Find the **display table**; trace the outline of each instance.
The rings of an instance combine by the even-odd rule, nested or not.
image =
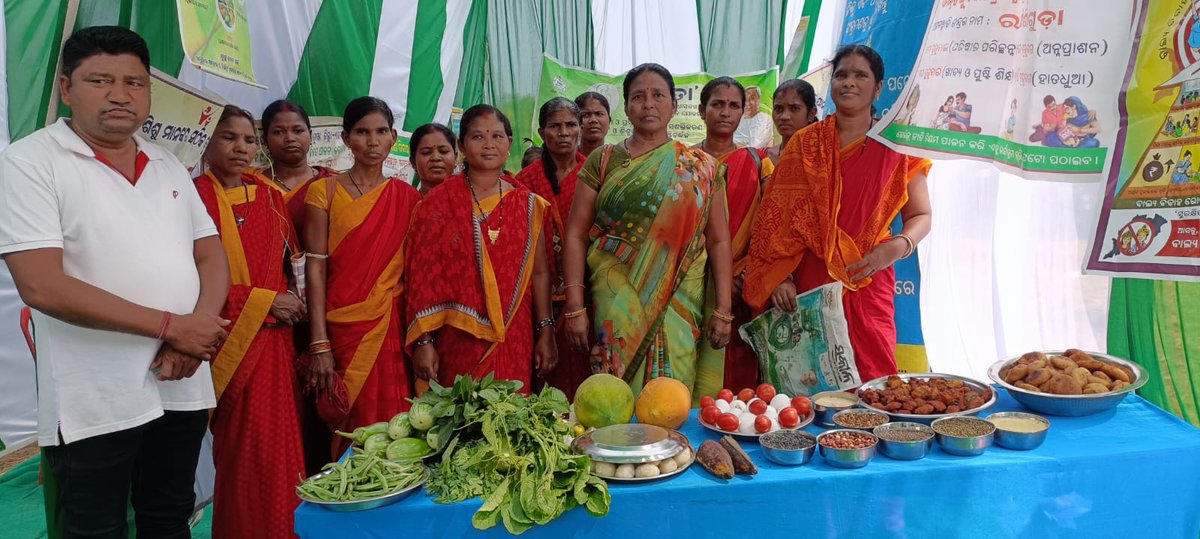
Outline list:
[[[829,467],[818,454],[804,467],[780,467],[766,460],[756,442],[741,442],[759,468],[759,474],[720,481],[695,464],[681,475],[661,481],[631,485],[611,484],[612,507],[607,517],[595,518],[579,507],[546,526],[532,528],[524,537],[791,537],[795,536],[838,537],[1117,537],[1194,538],[1200,535],[1200,430],[1131,394],[1113,411],[1082,418],[1048,417],[1053,425],[1043,446],[1031,451],[1013,451],[994,446],[980,457],[955,457],[935,449],[923,460],[898,462],[878,454],[867,467],[851,471]],[[478,499],[451,505],[436,504],[423,491],[391,506],[363,512],[337,513],[304,503],[296,510],[295,531],[302,538],[361,537],[447,537],[508,535],[502,524],[483,533],[472,528],[471,517],[481,504]],[[694,414],[682,430],[696,447],[717,434],[702,428]],[[1022,409],[1001,389],[998,404],[988,412]]]

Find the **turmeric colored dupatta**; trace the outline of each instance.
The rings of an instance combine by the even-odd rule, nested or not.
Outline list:
[[[264,323],[271,322],[269,311],[277,293],[286,292],[288,284],[283,268],[285,248],[295,249],[296,239],[280,194],[263,178],[250,175],[242,176],[247,189],[233,189],[228,192],[210,172],[195,181],[198,191],[217,228],[230,266],[231,286],[222,315],[233,321],[228,336],[212,365],[215,391],[219,400],[242,365],[248,373],[259,356],[247,353]],[[245,219],[242,228],[238,228],[238,217]],[[235,205],[241,213],[235,214]]]
[[[232,283],[221,315],[233,321],[229,334],[212,363],[213,382],[219,400],[212,417],[213,451],[217,472],[214,504],[213,531],[216,536],[235,536],[247,529],[257,530],[265,536],[285,536],[293,530],[292,514],[298,502],[292,494],[297,477],[304,472],[304,459],[297,408],[295,404],[296,381],[292,362],[294,355],[291,326],[277,326],[268,312],[276,296],[287,291],[288,279],[284,272],[286,249],[294,249],[296,242],[281,195],[265,178],[243,175],[246,187],[226,190],[214,177],[205,175],[195,181],[201,198],[217,226],[229,263]],[[254,482],[243,479],[252,475]]]
[[[523,391],[528,391],[532,370],[533,349],[531,284],[536,246],[544,233],[549,203],[522,187],[479,202],[493,228],[499,223],[500,233],[494,243],[484,234],[482,219],[474,210],[474,202],[465,177],[456,175],[449,178],[437,189],[428,193],[419,210],[413,226],[409,264],[408,323],[406,343],[410,345],[424,333],[437,333],[436,345],[441,357],[440,382],[450,384],[456,374],[471,374],[478,377],[492,371],[499,378],[524,381]]]
[[[337,370],[345,382],[350,411],[344,425],[331,425],[335,428],[353,427],[387,419],[407,407],[406,399],[411,393],[403,359],[400,329],[403,325],[398,310],[401,298],[405,240],[413,213],[420,199],[419,193],[405,182],[392,178],[353,200],[334,177],[310,182],[306,203],[329,211],[328,253],[326,283],[326,322]],[[326,200],[327,182],[334,182],[333,201]]]

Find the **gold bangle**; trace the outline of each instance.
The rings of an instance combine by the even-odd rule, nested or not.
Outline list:
[[[891,239],[902,239],[906,244],[906,249],[904,254],[899,258],[903,259],[907,258],[912,255],[915,250],[915,242],[907,234],[901,233],[896,235]]]
[[[586,313],[586,308],[581,308],[581,309],[564,313],[562,315],[564,319],[572,319],[580,317]]]
[[[305,253],[304,256],[311,259],[323,260],[328,258],[328,254],[309,253]]]
[[[721,311],[715,308],[712,312],[712,316],[724,321],[728,322],[732,322],[735,318],[733,314],[728,313]]]
[[[571,284],[567,284],[562,288],[565,290],[574,287],[585,288],[585,285],[580,283],[575,283]]]

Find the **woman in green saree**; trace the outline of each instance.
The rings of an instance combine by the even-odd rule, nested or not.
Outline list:
[[[620,358],[614,369],[638,392],[646,381],[662,376],[678,379],[691,389],[694,403],[704,394],[714,395],[722,386],[724,359],[707,355],[701,362],[700,343],[706,339],[715,349],[723,348],[730,338],[732,269],[727,208],[722,170],[715,158],[668,137],[667,125],[677,110],[673,77],[658,64],[641,64],[626,75],[623,87],[626,113],[633,127],[633,134],[617,145],[607,145],[592,153],[583,166],[568,221],[563,262],[567,300],[564,308],[565,330],[571,346],[586,352],[594,331],[600,348],[591,355]],[[707,272],[711,271],[715,285],[711,304],[705,305]],[[588,314],[584,291],[590,292],[592,316]]]

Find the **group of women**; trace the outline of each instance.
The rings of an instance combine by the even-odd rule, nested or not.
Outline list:
[[[462,116],[459,135],[436,123],[419,127],[409,141],[420,190],[386,175],[382,166],[397,136],[387,103],[373,97],[356,98],[345,107],[342,136],[355,161],[344,173],[307,164],[311,127],[303,109],[285,100],[270,104],[260,119],[271,167],[251,169],[258,141],[251,113],[230,105],[222,114],[205,157],[208,171],[195,181],[228,253],[232,282],[224,316],[232,321],[230,335],[212,366],[219,402],[212,419],[217,478],[213,535],[290,534],[296,479],[344,451],[346,442],[329,433],[389,419],[429,382],[449,384],[460,374],[521,380],[526,391],[548,383],[569,393],[593,371],[622,375],[637,392],[645,381],[664,375],[681,380],[698,396],[758,382],[758,360],[734,329],[769,307],[794,310],[796,294],[837,279],[848,289],[844,301],[859,369],[864,378],[895,372],[891,264],[910,253],[929,229],[930,209],[923,179],[929,162],[900,155],[867,138],[883,76],[883,62],[872,49],[856,45],[835,55],[832,97],[838,111],[814,125],[814,89],[800,80],[786,81],[774,93],[774,122],[783,142],[772,148],[743,148],[732,142],[746,103],[746,92],[736,80],[722,76],[703,87],[700,106],[708,136],[693,147],[669,138],[667,127],[678,108],[672,75],[657,63],[637,66],[623,80],[624,109],[634,133],[617,144],[606,144],[610,104],[600,93],[548,100],[537,114],[542,155],[514,176],[503,169],[513,145],[510,121],[492,105],[474,105]],[[904,228],[893,236],[888,225],[901,214]]]

